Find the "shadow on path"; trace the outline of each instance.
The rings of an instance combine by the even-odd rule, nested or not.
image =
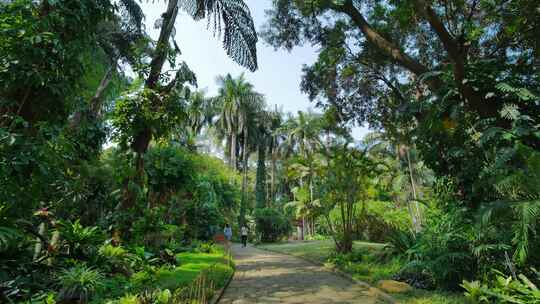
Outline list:
[[[369,294],[368,289],[358,285],[327,270],[322,267],[311,264],[303,260],[287,255],[264,251],[250,246],[243,248],[239,245],[233,245],[232,249],[236,265],[236,273],[219,304],[270,303],[355,303],[364,304],[377,303],[375,296]]]

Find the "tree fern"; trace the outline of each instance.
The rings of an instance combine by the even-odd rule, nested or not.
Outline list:
[[[257,70],[257,63],[256,44],[258,39],[254,24],[248,6],[241,0],[180,0],[180,6],[196,20],[207,18],[208,22],[208,27],[212,27],[214,34],[220,36],[223,34],[223,46],[229,56],[236,62],[252,71]]]
[[[142,9],[136,1],[137,0],[119,0],[119,3],[122,9],[122,15],[133,28],[139,31],[143,30],[143,25],[142,21],[143,21],[145,17],[144,13]]]

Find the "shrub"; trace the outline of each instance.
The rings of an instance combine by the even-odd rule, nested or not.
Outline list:
[[[292,227],[286,216],[277,210],[272,208],[262,208],[260,209],[256,209],[254,214],[256,222],[256,230],[259,235],[262,242],[273,242],[277,241],[286,236],[292,231]]]
[[[59,222],[58,229],[68,248],[68,253],[72,256],[79,259],[88,258],[96,254],[97,246],[105,240],[105,235],[99,228],[94,226],[88,227],[84,227],[78,219],[74,222],[69,221],[65,222]]]
[[[386,247],[392,251],[392,253],[399,255],[404,255],[408,253],[411,248],[415,245],[416,240],[413,233],[411,231],[395,229],[395,228],[390,230],[387,236],[388,245]]]
[[[505,303],[528,304],[540,303],[540,291],[534,283],[524,275],[520,274],[516,279],[511,276],[506,276],[502,273],[494,270],[495,278],[488,283],[490,284],[484,284],[478,281],[465,281],[460,285],[466,290],[465,295],[472,303]]]
[[[172,303],[173,298],[172,294],[169,289],[161,290],[157,289],[152,291],[147,290],[142,293],[138,296],[138,304],[167,304]]]
[[[405,208],[401,207],[397,207],[395,203],[382,201],[370,201],[365,204],[365,210],[361,217],[358,218],[356,230],[357,230],[357,237],[368,241],[377,242],[389,242],[388,235],[393,232],[391,231],[398,230],[406,231],[410,226],[410,216]],[[360,211],[361,206],[358,207]]]
[[[219,251],[219,250],[215,244],[210,242],[198,242],[194,250],[195,252],[206,253],[215,253]]]
[[[422,232],[418,234],[415,243],[407,252],[411,260],[403,270],[408,272],[427,273],[432,276],[438,286],[444,288],[452,290],[459,289],[460,282],[465,278],[471,278],[477,273],[477,266],[476,259],[472,252],[471,247],[472,238],[471,225],[466,224],[467,214],[462,210],[459,209],[446,213],[439,214],[436,219],[428,223]]]
[[[120,246],[114,246],[110,244],[105,244],[99,248],[99,254],[105,261],[105,262],[110,268],[111,272],[117,272],[122,273],[128,276],[131,274],[131,265],[135,262],[135,257],[122,247]]]
[[[18,246],[16,245],[21,241],[22,237],[22,234],[17,230],[12,228],[0,226],[0,253],[2,253],[6,252],[10,249],[11,249]]]
[[[405,269],[392,276],[392,279],[403,282],[405,282],[414,287],[420,289],[425,289],[430,290],[435,289],[436,285],[433,276],[426,271],[419,270],[415,271],[411,271],[410,269]]]
[[[325,240],[329,239],[329,237],[325,235],[317,234],[317,233],[313,235],[307,235],[303,238],[306,240],[310,241],[321,240]]]
[[[139,299],[137,295],[127,294],[115,301],[112,301],[106,303],[108,304],[139,304]]]
[[[90,268],[83,264],[80,264],[68,269],[63,270],[58,277],[58,281],[61,288],[59,295],[59,299],[66,301],[78,301],[81,303],[87,303],[88,301],[97,290],[103,286],[103,282],[104,276],[97,270]]]
[[[156,276],[157,268],[156,268],[152,266],[151,267],[147,267],[146,270],[135,273],[131,278],[131,282],[135,287],[139,289],[144,287],[145,286],[150,286],[155,284],[157,279],[156,280]]]

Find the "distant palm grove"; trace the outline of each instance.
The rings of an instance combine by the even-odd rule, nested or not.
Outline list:
[[[400,303],[540,303],[540,2],[533,0],[362,1],[348,0],[272,0],[262,28],[256,29],[248,5],[241,0],[169,0],[154,3],[164,10],[155,25],[160,36],[149,35],[141,1],[129,0],[0,0],[0,303],[161,303],[207,303],[229,279],[235,267],[220,237],[226,224],[232,227],[234,242],[239,240],[241,226],[249,227],[249,241],[264,247],[266,243],[297,242],[332,245],[328,252],[313,245],[324,261],[369,283],[382,279],[408,283],[414,290],[399,297]],[[303,67],[300,89],[313,103],[313,109],[287,114],[280,105],[288,100],[269,100],[248,79],[258,69],[257,46],[263,43],[286,51],[307,44],[316,47],[317,61]],[[174,25],[179,17],[204,21],[232,60],[247,71],[236,76],[226,72],[216,75],[217,94],[208,94],[181,55],[182,43],[174,36],[184,28]],[[371,131],[361,138],[352,137],[352,129],[364,125]],[[378,244],[359,248],[360,241]]]

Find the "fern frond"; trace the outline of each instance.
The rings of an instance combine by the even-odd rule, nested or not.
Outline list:
[[[134,27],[138,32],[142,31],[143,27],[143,20],[146,18],[142,9],[136,1],[137,0],[119,0],[119,3],[122,8],[124,17],[132,27]]]
[[[241,0],[182,0],[179,5],[196,20],[207,18],[208,22],[208,27],[212,27],[214,35],[221,36],[223,33],[223,46],[229,57],[242,66],[247,68],[251,71],[255,71],[258,67],[257,63],[256,44],[258,39],[254,24],[248,6]]]
[[[510,120],[514,120],[518,119],[520,115],[519,108],[516,104],[510,103],[509,104],[505,104],[501,110],[500,109],[500,114],[502,118],[508,119]]]

